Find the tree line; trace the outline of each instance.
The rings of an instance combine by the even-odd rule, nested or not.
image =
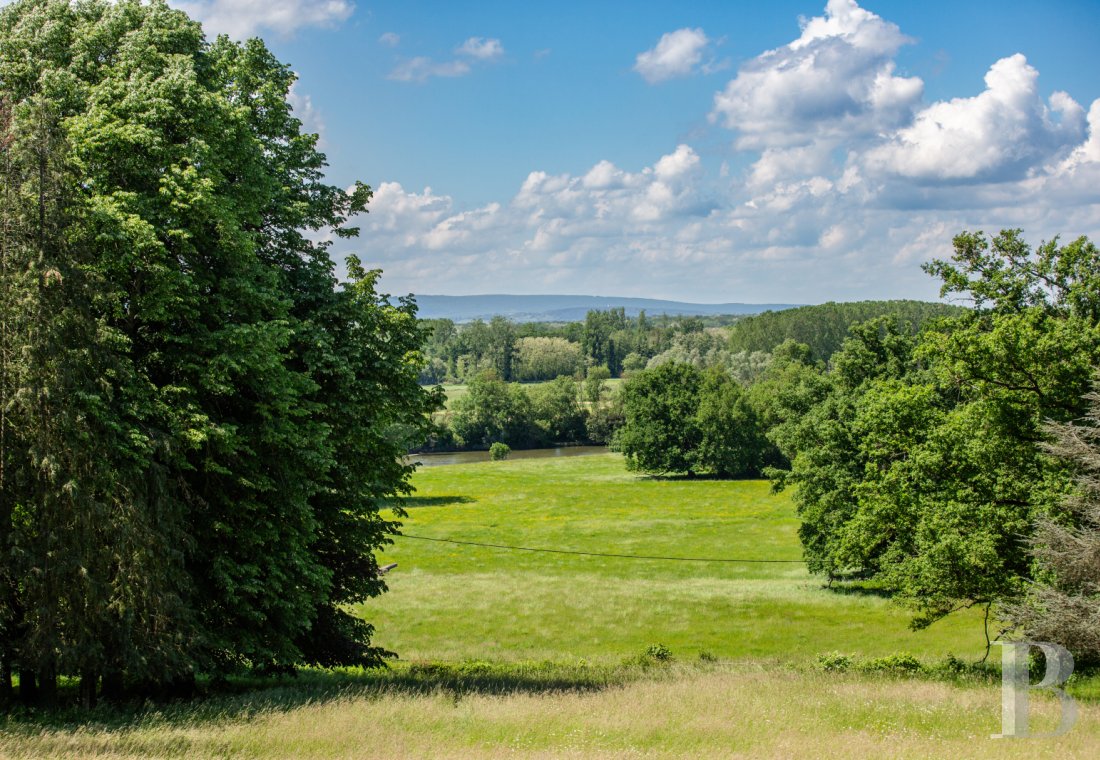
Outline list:
[[[691,441],[699,426],[715,430],[731,422],[723,405],[709,398],[715,392],[737,407],[738,419],[748,414],[750,401],[731,397],[782,370],[792,351],[810,362],[817,352],[833,355],[829,339],[802,344],[789,336],[775,345],[762,341],[768,350],[733,350],[743,338],[738,332],[741,319],[731,317],[732,325],[717,324],[715,318],[630,316],[621,308],[608,311],[591,310],[583,323],[514,323],[502,317],[460,325],[445,319],[426,320],[425,365],[420,374],[421,383],[468,381],[471,392],[434,417],[435,429],[419,450],[484,449],[497,442],[521,449],[564,443],[610,443],[633,407],[644,403],[639,394],[644,384],[663,387],[666,374],[680,372],[685,385],[676,391],[691,395],[692,415],[679,432],[663,437],[667,444],[681,434]],[[907,301],[885,301],[815,306],[795,309],[795,319],[785,319],[771,335],[829,336],[848,329],[858,316],[889,316],[912,333],[946,313],[959,313],[959,307]],[[709,438],[704,448],[711,453],[700,459],[693,442],[680,446],[694,452],[677,455],[676,461],[693,465],[681,468],[693,473],[758,474],[780,454],[762,435],[751,436],[753,453],[743,450],[736,465],[730,449]],[[637,424],[626,431],[624,440],[634,441],[624,451],[642,450],[656,429],[640,434]],[[598,386],[605,379],[639,378],[623,395]],[[646,374],[664,365],[688,365],[691,370],[672,369]],[[702,416],[696,415],[695,404],[703,404]],[[519,384],[551,382],[551,387]],[[719,450],[726,451],[721,462],[715,459]],[[782,365],[769,369],[777,356]],[[565,417],[573,421],[566,425],[556,421]],[[634,465],[637,459],[632,453],[627,459]],[[764,403],[756,398],[753,409]]]
[[[958,306],[905,300],[823,304],[746,317],[647,316],[644,310],[632,318],[622,309],[590,310],[583,322],[555,323],[515,323],[501,316],[459,324],[447,319],[424,320],[428,335],[424,348],[426,359],[420,378],[424,384],[465,382],[490,368],[504,381],[537,382],[568,375],[583,377],[589,367],[604,366],[615,378],[669,361],[690,363],[701,369],[722,365],[742,382],[751,382],[762,370],[767,356],[787,339],[808,345],[813,359],[827,360],[837,350],[851,325],[886,314],[918,329],[927,322],[960,311]]]
[[[963,309],[951,304],[910,300],[895,300],[891,301],[830,302],[818,305],[798,307],[748,316],[738,320],[729,332],[729,350],[736,352],[771,351],[788,339],[808,346],[813,359],[827,361],[841,346],[852,326],[881,316],[892,316],[901,324],[909,324],[917,328],[930,321],[943,317],[958,316]]]
[[[345,609],[385,590],[374,555],[399,525],[378,512],[384,498],[410,490],[403,453],[440,399],[417,385],[423,336],[411,300],[392,301],[375,289],[378,275],[349,258],[347,282],[339,283],[318,229],[354,237],[346,220],[365,209],[371,189],[358,184],[348,191],[325,184],[316,135],[303,134],[287,100],[295,75],[259,41],[206,40],[199,25],[163,2],[19,0],[0,12],[0,702],[56,703],[60,678],[79,679],[81,700],[186,690],[200,673],[377,663],[388,654],[371,645],[371,626]]]

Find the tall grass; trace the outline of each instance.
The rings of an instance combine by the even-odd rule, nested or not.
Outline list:
[[[130,720],[75,726],[8,725],[0,738],[1,757],[198,758],[277,757],[319,758],[676,757],[1014,758],[1094,757],[1100,742],[1100,706],[1082,704],[1077,728],[1059,739],[993,740],[990,735],[999,731],[1000,696],[991,686],[747,665],[672,666],[638,670],[567,667],[530,666],[526,677],[518,666],[511,675],[487,665],[482,676],[443,666],[435,676],[425,667],[363,680],[349,678],[337,689],[307,683],[251,694],[246,702],[231,698],[216,700],[197,710],[180,707],[134,715]],[[1050,730],[1058,720],[1058,706],[1051,699],[1035,699],[1032,722],[1035,730]]]

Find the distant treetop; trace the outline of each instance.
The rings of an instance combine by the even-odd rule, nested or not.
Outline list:
[[[770,311],[741,319],[730,328],[729,347],[731,351],[771,351],[786,340],[791,339],[809,346],[814,360],[827,360],[840,348],[852,325],[883,316],[895,317],[902,324],[909,323],[914,333],[930,320],[960,314],[965,308],[948,304],[910,300],[892,300],[888,301],[866,301],[843,303],[829,302],[821,305],[805,306],[779,311]]]

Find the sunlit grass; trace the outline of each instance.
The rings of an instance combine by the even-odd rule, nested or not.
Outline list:
[[[580,667],[562,668],[563,684],[546,684],[552,668],[542,668],[545,688],[481,689],[474,682],[458,688],[406,670],[349,680],[340,690],[322,690],[312,682],[251,694],[247,703],[234,699],[215,700],[200,711],[178,706],[108,723],[89,722],[78,728],[9,723],[0,737],[0,756],[35,758],[231,758],[244,757],[317,758],[664,757],[1025,758],[1094,757],[1100,738],[1100,707],[1083,703],[1077,726],[1065,738],[1006,741],[989,738],[999,731],[1000,695],[987,686],[742,665],[695,666],[674,664],[618,678],[607,672],[587,682]],[[1058,706],[1052,699],[1034,699],[1032,725],[1036,731],[1050,730],[1058,720]],[[575,678],[578,688],[559,688]]]
[[[974,660],[985,647],[979,616],[960,614],[919,633],[908,630],[908,613],[878,596],[843,594],[828,590],[800,564],[712,563],[640,560],[524,552],[434,543],[400,537],[382,559],[400,564],[387,578],[391,591],[361,607],[361,613],[378,627],[376,642],[409,658],[589,659],[617,660],[657,641],[688,657],[705,651],[726,658],[807,661],[820,653],[835,650],[871,656],[906,650],[923,657],[942,657],[949,653]],[[627,473],[618,454],[565,459],[512,461],[431,468],[417,472],[404,530],[409,534],[516,546],[630,554],[723,559],[800,559],[794,506],[786,495],[772,495],[765,481],[665,480]]]
[[[799,564],[688,563],[519,552],[402,539],[383,556],[400,567],[387,576],[392,591],[361,610],[378,628],[376,642],[402,654],[391,669],[368,672],[304,672],[296,677],[234,681],[235,695],[221,690],[200,702],[48,715],[18,714],[0,722],[0,757],[25,758],[556,758],[699,757],[992,758],[1093,758],[1100,743],[1100,680],[1076,680],[1071,690],[1081,701],[1078,724],[1066,737],[1006,741],[989,738],[999,731],[1001,694],[995,672],[949,675],[944,667],[916,676],[867,673],[867,668],[822,673],[815,656],[832,651],[853,655],[853,663],[900,651],[916,653],[927,666],[942,662],[948,652],[974,660],[985,643],[977,615],[958,616],[917,634],[907,629],[907,614],[880,597],[828,591]],[[790,500],[757,481],[663,480],[627,474],[617,454],[563,459],[525,460],[431,468],[417,473],[405,531],[412,534],[534,547],[685,557],[798,559],[797,522]],[[1058,721],[1058,704],[1047,694],[1033,696],[1032,730],[1049,731]],[[659,663],[640,655],[658,641],[672,650],[673,662]]]

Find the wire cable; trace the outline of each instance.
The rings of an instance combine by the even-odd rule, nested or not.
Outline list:
[[[405,533],[400,533],[395,536],[418,540],[468,546],[540,553],[548,553],[584,556],[643,560],[719,563],[792,563],[803,564],[803,560],[785,559],[706,558],[619,554],[615,553],[591,552],[559,549],[526,547],[422,536]]]

